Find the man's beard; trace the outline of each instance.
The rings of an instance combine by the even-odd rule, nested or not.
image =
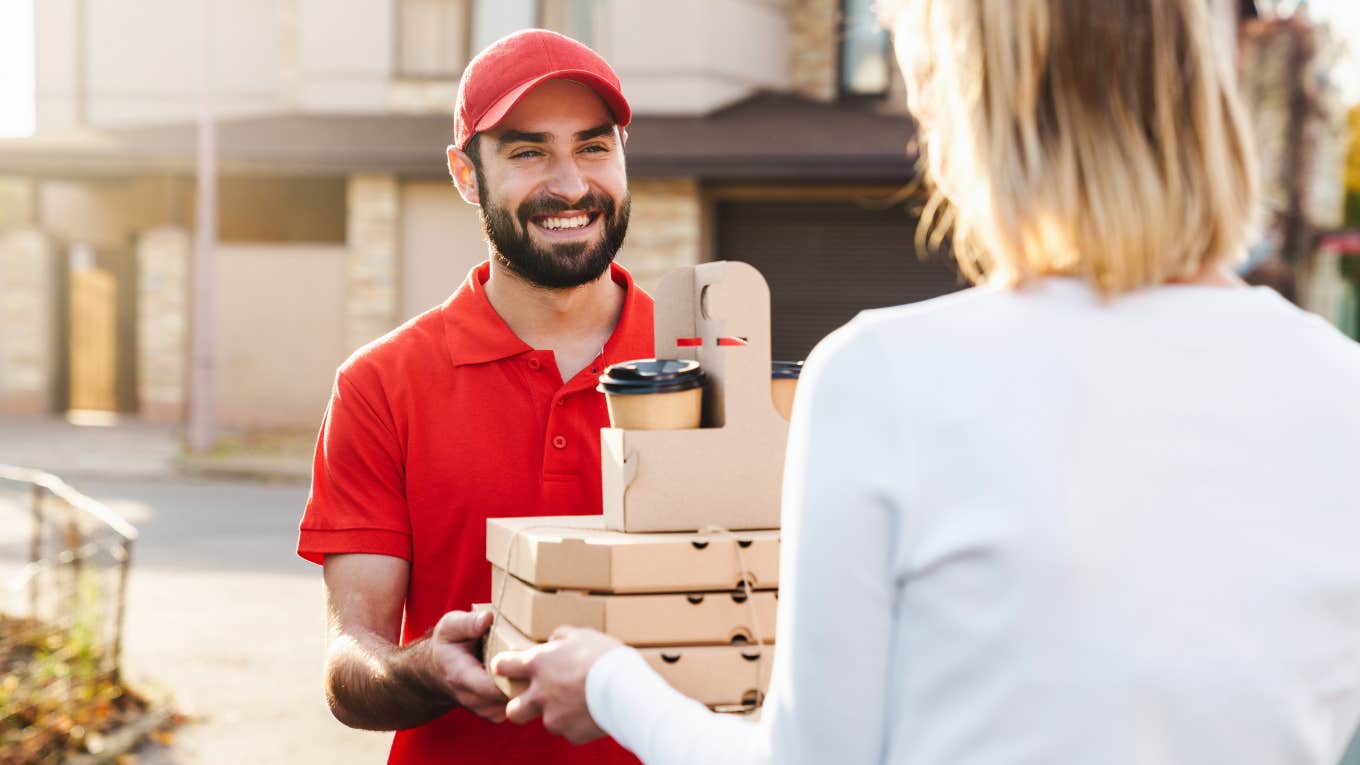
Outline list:
[[[490,202],[482,189],[481,221],[494,257],[500,265],[535,285],[551,289],[568,289],[594,281],[610,266],[625,238],[631,207],[630,197],[626,195],[618,208],[612,198],[592,192],[572,204],[550,197],[527,200],[518,207],[513,218],[508,208]],[[535,216],[597,209],[605,232],[597,241],[568,242],[540,247],[531,240],[529,231],[530,219]]]

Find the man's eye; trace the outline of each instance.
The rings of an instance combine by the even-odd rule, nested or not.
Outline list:
[[[516,152],[510,155],[510,159],[519,159],[536,157],[541,155],[541,152],[534,150],[525,150],[523,151]]]
[[[609,151],[609,148],[603,145],[591,145],[583,148],[582,152],[601,153],[605,153]]]

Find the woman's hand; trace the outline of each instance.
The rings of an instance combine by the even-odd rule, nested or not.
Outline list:
[[[563,626],[553,632],[548,642],[525,651],[502,653],[493,660],[492,672],[513,679],[530,680],[529,688],[506,706],[507,719],[518,724],[526,723],[541,715],[546,729],[551,733],[565,737],[574,744],[581,744],[606,735],[591,718],[586,699],[586,679],[591,668],[602,655],[623,644],[616,639],[590,629]]]

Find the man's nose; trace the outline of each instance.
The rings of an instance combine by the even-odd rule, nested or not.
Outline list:
[[[578,201],[589,192],[589,186],[584,175],[573,158],[563,158],[555,161],[552,165],[546,187],[547,191],[571,204]]]

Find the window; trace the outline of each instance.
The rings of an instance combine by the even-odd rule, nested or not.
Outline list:
[[[534,28],[537,24],[537,0],[475,0],[473,48],[472,53],[479,51],[499,39],[519,29]]]
[[[459,77],[468,59],[470,1],[466,0],[400,0],[398,26],[397,63],[398,72],[403,75],[421,77]]]
[[[603,36],[599,28],[604,16],[604,0],[541,0],[540,7],[541,25],[545,28],[554,30],[594,47]]]
[[[396,57],[397,71],[401,76],[427,78],[458,79],[473,54],[500,38],[517,30],[539,26],[559,31],[589,45],[597,38],[596,29],[601,19],[604,0],[398,0]]]
[[[843,0],[843,20],[840,56],[840,89],[843,94],[852,95],[881,96],[887,93],[891,83],[892,63],[891,45],[888,32],[880,26],[874,8],[874,0]]]

